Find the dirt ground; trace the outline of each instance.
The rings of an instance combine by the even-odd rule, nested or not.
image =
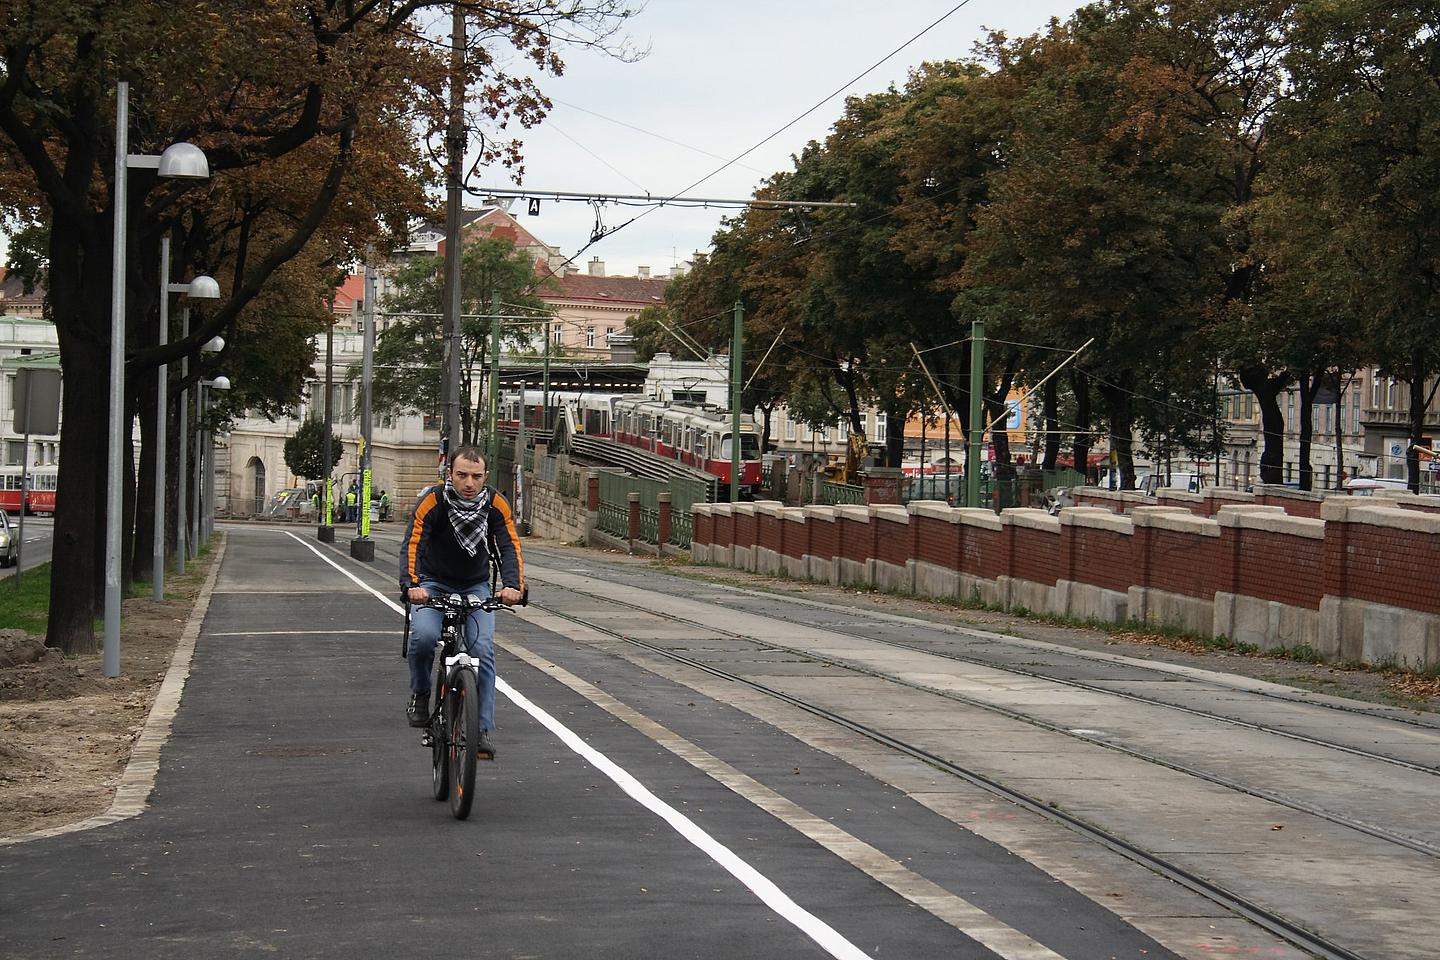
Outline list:
[[[101,654],[69,657],[43,646],[43,639],[15,631],[0,631],[0,838],[75,822],[106,811],[136,741],[210,564],[205,560],[188,568],[185,577],[167,577],[165,602],[136,597],[123,601],[120,677],[104,678]]]

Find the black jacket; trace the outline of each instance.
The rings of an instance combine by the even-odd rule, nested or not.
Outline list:
[[[453,586],[461,586],[488,580],[490,576],[488,551],[480,548],[473,557],[461,547],[451,524],[442,486],[434,486],[424,492],[409,519],[401,548],[399,581],[402,592],[429,578]],[[497,491],[492,491],[488,522],[487,538],[495,546],[500,559],[501,586],[524,590],[523,561],[519,540],[509,502]]]

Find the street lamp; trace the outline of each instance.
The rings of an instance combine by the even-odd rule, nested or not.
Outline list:
[[[193,489],[197,492],[197,508],[196,513],[197,529],[192,532],[189,508],[189,495],[191,487],[187,487],[188,442],[189,432],[187,423],[189,402],[186,397],[181,403],[180,414],[180,445],[178,461],[180,470],[179,513],[177,524],[179,540],[177,550],[181,559],[180,572],[184,572],[184,561],[186,557],[198,558],[199,547],[198,524],[198,493],[200,489],[200,447],[197,439]],[[215,336],[200,347],[202,353],[217,353],[224,349],[223,337]],[[189,305],[183,308],[183,332],[188,338],[189,330]],[[182,358],[182,381],[188,374],[188,358]],[[197,399],[196,429],[199,429],[200,413]]]
[[[122,433],[124,406],[125,284],[128,193],[128,169],[155,169],[161,177],[196,179],[209,178],[208,162],[200,149],[188,143],[172,144],[160,156],[128,154],[128,82],[117,83],[115,166],[113,201],[112,320],[109,379],[110,393],[107,470],[103,673],[107,678],[120,675],[121,552],[123,507],[122,486],[124,474]]]
[[[161,364],[158,369],[155,436],[156,464],[155,470],[152,573],[153,599],[160,602],[164,599],[166,454],[168,364]],[[161,241],[160,286],[160,315],[158,343],[162,347],[168,342],[169,326],[169,294],[178,293],[192,299],[218,299],[220,295],[219,285],[212,277],[199,275],[188,283],[169,283],[170,237],[165,235]],[[180,477],[185,477],[184,463],[181,459],[178,469]],[[180,573],[184,572],[182,552],[180,558]],[[186,325],[188,329],[188,307],[186,307]],[[182,418],[181,425],[182,438],[184,427]]]
[[[213,533],[215,492],[213,427],[205,432],[206,441],[203,451],[204,473],[203,486],[198,486],[197,490],[203,498],[204,510],[198,510],[199,535],[200,539],[207,539]],[[227,391],[231,389],[231,381],[223,375],[210,380],[200,379],[199,384],[198,399],[197,429],[208,411],[204,389],[208,387],[214,390]]]

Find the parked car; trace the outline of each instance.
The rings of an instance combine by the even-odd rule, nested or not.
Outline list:
[[[1137,491],[1147,496],[1156,496],[1161,488],[1199,494],[1211,482],[1205,475],[1194,472],[1171,472],[1167,483],[1164,474],[1151,474],[1142,478],[1137,481]]]
[[[9,567],[18,563],[20,547],[17,528],[11,522],[8,515],[4,510],[0,510],[0,567]]]
[[[1408,481],[1397,479],[1389,479],[1366,477],[1358,477],[1346,481],[1344,485],[1345,492],[1354,496],[1374,496],[1378,491],[1387,490],[1408,491]]]

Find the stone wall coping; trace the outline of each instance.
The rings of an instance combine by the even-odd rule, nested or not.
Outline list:
[[[1362,502],[1373,498],[1344,498],[1348,500],[1359,500],[1361,503],[1347,503],[1340,516],[1329,515],[1330,501],[1323,505],[1322,509],[1326,510],[1325,521],[1338,520],[1343,522],[1356,523],[1427,534],[1440,534],[1440,515],[1402,508]]]
[[[691,510],[692,515],[711,515],[714,511],[715,504],[709,503],[693,504]]]
[[[826,505],[807,505],[802,508],[807,519],[833,523],[837,521],[838,517],[834,506]]]
[[[1241,529],[1249,529],[1319,540],[1324,538],[1325,522],[1318,519],[1290,516],[1279,506],[1265,507],[1228,506],[1221,509],[1215,519],[1220,526]]]
[[[902,505],[873,505],[870,510],[873,518],[895,523],[908,524],[910,515],[908,509]]]
[[[754,516],[756,511],[756,505],[753,503],[734,503],[730,504],[733,513],[738,516]]]
[[[918,516],[941,520],[953,523],[959,523],[959,517],[955,515],[954,509],[945,501],[919,500],[908,502],[907,509],[912,516]]]
[[[1227,500],[1245,504],[1255,503],[1255,495],[1246,491],[1229,489],[1217,487],[1210,487],[1205,490],[1203,497],[1214,500]]]
[[[1135,509],[1131,515],[1135,526],[1206,536],[1220,537],[1220,524],[1209,518],[1196,516],[1183,508],[1173,507],[1141,507]]]
[[[958,516],[958,521],[963,525],[998,531],[1003,530],[1003,523],[999,515],[989,508],[977,507],[969,508],[955,508],[955,512]]]
[[[1037,530],[1048,533],[1059,534],[1060,530],[1060,520],[1042,509],[1020,507],[1022,508],[1008,508],[1002,511],[1000,517],[1003,524]]]
[[[753,504],[756,514],[760,515],[776,517],[780,516],[780,512],[784,507],[783,502],[777,501],[763,500],[765,501],[755,501]]]
[[[805,523],[807,519],[806,509],[799,507],[783,507],[778,511],[781,519],[801,523]]]
[[[1131,517],[1113,514],[1109,509],[1097,507],[1071,507],[1061,509],[1059,516],[1061,526],[1072,526],[1106,530],[1127,535],[1133,535],[1134,522]]]
[[[856,522],[871,523],[871,507],[862,505],[840,505],[835,508],[838,517]]]
[[[1415,494],[1407,490],[1375,490],[1372,499],[1403,504],[1440,508],[1440,497],[1432,494]]]
[[[1293,499],[1313,502],[1326,500],[1325,494],[1313,491],[1304,491],[1277,484],[1256,484],[1253,491],[1257,497],[1264,496]]]
[[[735,504],[727,503],[721,503],[717,502],[709,505],[714,516],[728,516],[732,515]]]
[[[1088,497],[1109,500],[1122,504],[1154,504],[1153,499],[1133,490],[1111,490],[1107,488],[1092,486],[1079,486],[1071,488],[1073,495],[1082,495]]]
[[[1172,501],[1179,503],[1201,504],[1206,499],[1204,495],[1183,490],[1164,488],[1159,488],[1156,498],[1159,502]]]

